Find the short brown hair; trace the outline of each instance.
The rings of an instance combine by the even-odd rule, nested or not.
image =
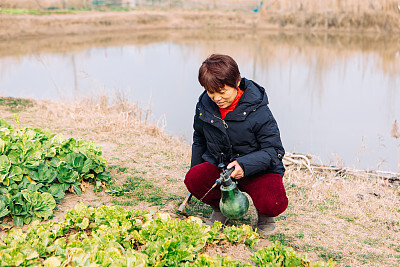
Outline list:
[[[239,69],[237,64],[233,58],[227,55],[215,54],[211,54],[202,64],[199,70],[198,80],[205,90],[212,93],[217,91],[218,92],[226,85],[236,88],[238,83],[241,79]]]

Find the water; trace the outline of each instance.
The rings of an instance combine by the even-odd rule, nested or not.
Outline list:
[[[227,53],[237,60],[242,76],[254,80],[266,88],[270,101],[270,106],[279,125],[283,142],[287,151],[314,154],[317,162],[363,168],[399,171],[400,139],[393,138],[390,133],[395,120],[400,124],[400,40],[388,36],[290,34],[261,32],[238,32],[155,31],[132,34],[116,34],[105,36],[85,36],[0,42],[0,96],[27,97],[38,99],[67,99],[104,93],[113,97],[116,91],[122,93],[131,101],[139,101],[143,108],[151,107],[154,121],[161,123],[165,115],[167,133],[182,137],[190,143],[195,103],[202,90],[197,81],[197,71],[202,61],[212,53]]]

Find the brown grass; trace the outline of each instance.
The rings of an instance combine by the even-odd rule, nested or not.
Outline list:
[[[319,260],[332,257],[339,262],[338,266],[397,266],[400,262],[400,208],[399,187],[384,180],[362,178],[347,174],[335,176],[333,172],[315,170],[313,175],[308,170],[289,165],[284,178],[285,185],[290,202],[287,210],[277,218],[277,234],[270,237],[270,240],[279,240],[299,251],[307,251],[311,260]],[[127,173],[114,173],[118,183],[122,183],[127,177],[138,173],[147,180],[163,188],[166,194],[172,194],[183,198],[187,192],[183,183],[183,178],[188,169],[190,160],[190,146],[178,139],[166,135],[151,121],[142,121],[148,111],[140,110],[135,104],[129,103],[119,96],[112,101],[103,96],[90,99],[78,99],[72,102],[37,101],[34,106],[18,113],[22,126],[30,126],[47,127],[57,133],[62,133],[68,137],[80,137],[94,141],[103,146],[104,157],[113,165],[128,167]],[[90,186],[80,198],[69,195],[61,206],[74,204],[89,197],[92,202],[110,204],[113,198],[103,193],[94,195]],[[2,117],[12,122],[14,116],[4,106],[0,106]],[[173,201],[163,208],[172,211],[180,201]],[[253,206],[250,213],[250,224],[254,225],[256,220]],[[138,208],[149,208],[145,203]]]
[[[395,266],[400,260],[394,256],[398,255],[400,236],[400,226],[399,193],[398,186],[394,186],[382,180],[367,180],[352,176],[336,177],[329,172],[323,172],[312,175],[308,173],[300,173],[294,168],[289,168],[285,176],[286,186],[291,202],[290,206],[286,213],[287,219],[282,222],[282,232],[295,238],[293,244],[306,251],[310,250],[319,255],[327,251],[341,258],[341,262],[357,266],[363,264],[370,266]]]
[[[397,6],[398,2],[394,0],[320,0],[316,1],[308,0],[282,0],[278,1],[270,0],[265,0],[264,3],[263,8],[267,10],[292,11],[322,12],[348,12],[361,13],[371,11],[399,12]]]
[[[373,11],[398,12],[398,1],[394,0],[320,0],[316,1],[306,0],[264,0],[260,9],[272,11],[296,11],[319,12],[349,12],[360,13],[368,11]],[[92,1],[88,0],[0,0],[0,7],[25,8],[46,8],[51,6],[63,8],[72,7],[87,7],[91,6]],[[255,8],[259,6],[260,1],[254,0],[204,0],[199,3],[199,1],[184,1],[186,7],[198,8],[200,7],[211,8],[239,8],[243,6],[248,8],[253,7]],[[153,3],[153,6],[169,6],[170,1],[165,0]],[[145,1],[140,1],[135,1],[139,6],[144,4]],[[123,1],[113,1],[116,2],[125,2]]]
[[[45,16],[8,16],[0,21],[0,32],[5,31],[2,36],[10,38],[43,35],[66,34],[84,34],[97,32],[112,32],[118,30],[136,30],[140,28],[168,28],[173,29],[192,28],[214,28],[277,29],[319,31],[375,32],[396,33],[400,32],[400,4],[394,0],[321,0],[317,1],[303,0],[265,0],[259,12],[256,13],[252,11],[260,1],[225,1],[201,1],[206,8],[198,6],[194,0],[192,6],[185,1],[184,7],[171,9],[168,5],[141,7],[129,12],[120,12],[118,16],[111,12],[102,12],[93,18],[90,14],[69,14]],[[43,9],[53,6],[57,6],[62,9],[82,7],[88,7],[88,0],[53,1],[25,0],[16,1],[8,0],[0,0],[0,7]],[[46,23],[47,20],[53,20],[53,23]],[[12,31],[6,31],[12,25]],[[7,26],[2,29],[1,24]],[[245,9],[239,7],[246,5]]]

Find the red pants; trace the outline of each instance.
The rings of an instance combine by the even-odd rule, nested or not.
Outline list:
[[[259,176],[245,177],[236,181],[238,182],[238,187],[240,190],[249,194],[253,201],[254,205],[259,213],[271,217],[275,217],[282,213],[288,207],[288,199],[283,185],[282,178],[279,174],[273,173],[269,173]],[[189,192],[198,199],[201,199],[204,195],[212,186],[219,177],[220,171],[217,166],[207,162],[191,167],[186,175],[184,181]],[[221,196],[221,192],[218,187],[215,187],[202,201],[207,204],[218,208]]]

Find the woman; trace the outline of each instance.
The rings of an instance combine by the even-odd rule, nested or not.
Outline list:
[[[275,224],[274,217],[280,214],[287,208],[288,202],[282,180],[285,171],[282,161],[285,152],[281,142],[278,126],[268,106],[268,99],[264,88],[252,81],[245,78],[241,78],[237,63],[230,56],[213,54],[203,62],[199,70],[198,80],[205,90],[200,96],[196,108],[192,150],[191,167],[185,178],[185,183],[188,189],[196,198],[201,199],[212,186],[219,176],[220,171],[216,165],[223,162],[228,168],[236,167],[230,176],[237,180],[239,189],[249,194],[258,212],[258,219],[257,228],[264,236],[275,232]],[[202,200],[214,209],[211,216],[205,224],[212,225],[216,220],[226,224],[227,218],[219,211],[220,190],[214,189]]]

